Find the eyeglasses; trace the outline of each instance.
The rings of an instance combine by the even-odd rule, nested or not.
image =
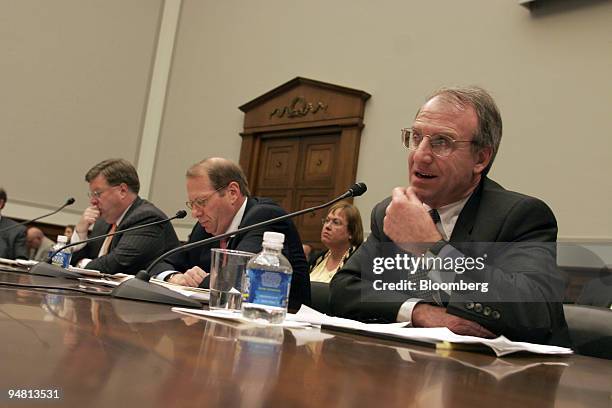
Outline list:
[[[94,199],[92,198],[98,199],[107,191],[113,188],[118,187],[118,185],[114,185],[116,186],[111,186],[105,189],[101,190],[96,190],[88,192],[87,194],[90,199]]]
[[[333,227],[340,227],[344,225],[340,219],[336,218],[333,219],[328,217],[322,219],[322,224],[324,227],[327,223],[331,223]]]
[[[445,157],[450,155],[456,148],[458,143],[467,143],[474,144],[478,143],[470,139],[469,141],[463,140],[456,140],[449,136],[444,134],[422,135],[413,129],[409,128],[405,128],[401,130],[402,143],[405,147],[413,151],[417,150],[419,146],[425,137],[429,138],[429,144],[433,154],[439,157]]]
[[[203,209],[207,204],[210,199],[214,194],[227,187],[228,186],[222,186],[214,191],[204,198],[197,198],[191,201],[189,201],[185,202],[186,206],[191,210],[195,208],[198,208]]]

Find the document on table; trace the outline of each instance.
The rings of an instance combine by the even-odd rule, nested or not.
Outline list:
[[[162,286],[179,293],[183,294],[183,295],[193,299],[207,304],[210,300],[210,290],[208,289],[189,287],[184,286],[167,282],[156,278],[151,278],[150,283],[156,284]]]
[[[245,323],[257,325],[282,327],[289,328],[308,328],[313,326],[307,322],[302,322],[286,319],[283,323],[277,324],[269,323],[262,320],[253,320],[243,317],[240,311],[224,310],[204,310],[188,308],[174,307],[173,306],[172,311],[197,317],[209,317],[241,323]]]
[[[30,267],[37,264],[38,263],[37,261],[20,259],[15,260],[4,258],[0,258],[0,263],[2,264],[19,267]]]
[[[436,328],[420,328],[404,327],[406,323],[374,324],[368,324],[348,319],[328,316],[308,307],[303,305],[296,315],[287,315],[292,320],[320,325],[324,328],[343,330],[369,335],[374,335],[388,337],[398,340],[404,340],[422,342],[439,345],[455,345],[460,344],[481,345],[490,348],[498,357],[517,352],[526,352],[538,354],[561,355],[566,355],[574,353],[571,349],[562,347],[511,341],[503,336],[492,339],[487,339],[478,337],[458,335],[444,327]]]

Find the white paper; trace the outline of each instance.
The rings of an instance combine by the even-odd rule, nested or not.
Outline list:
[[[198,317],[209,317],[233,321],[235,322],[252,324],[256,325],[277,327],[292,328],[304,328],[313,327],[308,323],[289,320],[286,319],[283,323],[277,324],[268,323],[262,320],[253,320],[243,317],[240,311],[222,310],[224,309],[206,310],[194,309],[177,307],[173,307],[172,310],[173,311]]]
[[[150,278],[150,283],[159,285],[193,299],[201,302],[208,303],[210,300],[210,291],[207,289],[196,288],[188,287],[171,283],[154,278]]]
[[[503,336],[492,339],[459,335],[454,333],[445,327],[433,328],[421,328],[403,327],[406,323],[376,324],[368,324],[348,319],[327,316],[302,304],[302,306],[296,315],[291,316],[292,320],[305,322],[370,333],[382,334],[402,339],[418,341],[434,344],[445,342],[456,344],[479,344],[484,345],[492,349],[498,357],[513,353],[522,351],[539,354],[563,355],[574,353],[571,349],[562,347],[511,341]]]

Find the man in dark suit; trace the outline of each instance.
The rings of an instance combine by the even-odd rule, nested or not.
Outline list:
[[[85,179],[89,184],[90,205],[84,212],[76,226],[72,238],[72,243],[116,231],[120,231],[140,225],[152,223],[168,217],[151,203],[138,196],[140,184],[137,173],[132,164],[122,159],[109,159],[97,164],[87,172]],[[133,274],[144,268],[154,259],[166,251],[180,245],[172,224],[167,222],[91,242],[82,246],[77,246],[72,259],[73,264],[89,269],[94,269],[106,273],[114,274],[119,272]],[[92,224],[93,228],[90,237],[88,230]]]
[[[189,237],[189,242],[194,242],[274,218],[285,214],[284,210],[270,199],[251,197],[246,178],[238,165],[226,159],[220,158],[209,158],[192,166],[186,173],[188,198],[187,206],[191,209],[193,217],[198,220]],[[208,246],[200,247],[177,253],[153,268],[152,274],[173,283],[194,287],[206,287],[208,283],[207,277],[210,270],[211,254],[210,250],[223,245],[230,249],[256,253],[260,252],[262,248],[263,233],[268,230],[285,234],[283,253],[291,263],[293,270],[289,299],[289,309],[298,310],[301,304],[310,304],[310,284],[308,276],[308,267],[298,232],[291,220],[286,220],[269,226],[233,236],[225,243],[218,242]]]
[[[6,191],[2,188],[0,188],[0,257],[11,259],[28,259],[26,245],[26,228],[23,226],[16,226],[16,222],[1,215],[1,212],[7,201],[7,196]]]
[[[486,177],[499,147],[502,129],[501,117],[491,96],[481,88],[447,88],[434,93],[418,112],[411,128],[402,130],[404,144],[409,150],[408,156],[410,187],[395,187],[391,197],[378,204],[372,212],[371,235],[331,282],[331,308],[336,315],[367,321],[403,321],[418,327],[447,327],[455,333],[483,337],[492,337],[503,334],[510,339],[545,343],[568,344],[567,329],[562,308],[564,281],[556,267],[556,220],[551,210],[540,200],[507,190]],[[416,262],[399,265],[396,260]]]

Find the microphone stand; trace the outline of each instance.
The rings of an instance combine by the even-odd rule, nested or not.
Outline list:
[[[187,244],[173,249],[161,255],[150,264],[144,272],[150,277],[150,273],[153,267],[159,263],[160,261],[173,254],[222,240],[231,236],[237,235],[272,224],[324,208],[332,205],[339,201],[350,197],[354,197],[362,195],[368,189],[364,183],[357,183],[342,195],[326,203],[291,213],[252,225],[241,228],[237,230],[218,235],[205,239]]]
[[[120,235],[135,230],[171,221],[171,220],[184,218],[187,214],[185,210],[179,210],[175,216],[161,220],[146,224],[139,225],[123,230],[119,230],[112,233],[98,236],[84,240],[79,242],[71,243],[60,248],[51,253],[46,260],[35,265],[31,268],[30,273],[35,275],[39,275],[77,279],[82,277],[82,275],[76,272],[68,270],[58,266],[51,264],[52,257],[58,253],[67,248],[82,244],[86,244],[97,240],[104,239],[109,236]]]
[[[6,231],[10,230],[19,226],[27,224],[55,214],[57,213],[66,207],[73,204],[75,202],[75,198],[69,198],[62,206],[55,210],[50,213],[46,214],[43,215],[33,219],[24,221],[10,226],[1,230],[0,229],[0,233]]]

